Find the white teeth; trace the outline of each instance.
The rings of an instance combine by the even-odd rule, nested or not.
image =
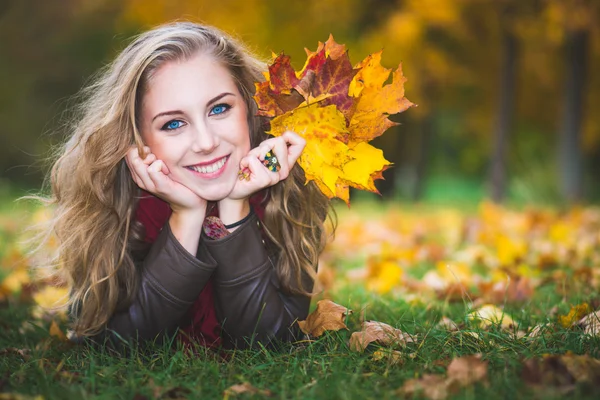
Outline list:
[[[211,165],[198,167],[199,166],[191,166],[190,168],[196,171],[197,172],[205,174],[214,172],[220,169],[225,163],[227,159],[227,157],[225,157],[220,160],[212,164]]]

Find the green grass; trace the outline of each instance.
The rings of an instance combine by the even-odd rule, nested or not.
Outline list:
[[[380,296],[369,292],[361,285],[342,285],[328,295],[336,302],[355,311],[347,319],[348,331],[329,332],[313,341],[285,345],[279,350],[260,348],[251,350],[220,352],[197,348],[190,351],[179,344],[151,346],[120,355],[107,348],[68,344],[48,336],[49,321],[32,320],[30,305],[19,302],[16,295],[0,303],[0,399],[5,399],[8,393],[18,393],[28,397],[41,396],[45,399],[134,399],[223,398],[224,391],[232,385],[247,382],[259,389],[268,390],[278,399],[389,399],[401,397],[396,392],[406,381],[427,374],[444,374],[451,360],[462,355],[481,353],[489,363],[489,385],[479,384],[469,386],[452,395],[452,399],[519,399],[564,397],[550,386],[542,395],[529,387],[522,379],[523,360],[548,354],[563,354],[569,352],[600,358],[600,339],[582,335],[581,330],[556,327],[556,315],[568,313],[571,305],[587,302],[597,305],[600,295],[593,288],[583,285],[562,294],[557,284],[550,281],[537,288],[534,297],[523,303],[506,305],[505,311],[520,323],[519,329],[526,331],[539,324],[549,324],[556,329],[537,339],[515,339],[512,334],[496,329],[482,330],[466,318],[472,307],[468,300],[453,302],[441,300],[408,302],[402,294]],[[373,352],[380,347],[372,344],[364,353],[351,352],[348,343],[351,333],[359,330],[361,318],[387,323],[415,336],[417,341],[397,350],[402,352],[402,364],[373,360]],[[19,234],[11,225],[18,213],[32,213],[27,203],[15,206],[13,202],[0,200],[0,218],[7,216],[0,230],[0,259],[11,249]],[[368,218],[370,212],[376,216],[397,205],[376,201],[355,201],[351,208]],[[575,398],[593,399],[600,397],[600,389],[580,384],[569,394]],[[443,315],[460,324],[461,333],[451,333],[435,327]],[[436,204],[405,204],[401,208],[415,215],[435,210]],[[417,279],[434,266],[425,263],[411,268],[412,277]],[[360,267],[364,260],[344,260],[341,269]],[[338,203],[339,218],[343,219],[348,207]],[[469,212],[477,208],[474,201],[464,206]],[[244,394],[239,398],[260,398],[264,396]],[[7,270],[6,265],[0,265],[0,279]],[[479,333],[479,339],[470,336],[467,332]]]
[[[155,345],[143,350],[134,349],[128,355],[118,355],[106,348],[97,348],[85,345],[70,345],[48,337],[47,325],[36,325],[24,335],[18,331],[29,320],[28,306],[12,302],[3,304],[0,309],[0,348],[30,349],[27,358],[13,351],[0,357],[0,391],[42,396],[47,399],[80,399],[205,398],[222,398],[225,390],[232,385],[247,382],[260,389],[270,390],[274,398],[335,399],[396,398],[396,390],[407,380],[427,373],[444,374],[445,368],[454,357],[480,352],[489,363],[489,386],[478,384],[458,392],[453,398],[476,399],[537,398],[521,379],[522,359],[547,354],[562,354],[568,351],[600,357],[600,340],[584,336],[576,330],[560,329],[540,339],[514,339],[511,334],[497,330],[484,331],[466,321],[469,303],[447,303],[442,301],[425,304],[408,304],[400,298],[373,295],[358,287],[345,287],[334,294],[334,300],[356,311],[346,320],[350,331],[330,332],[314,341],[285,346],[277,350],[261,348],[241,351],[216,352],[198,348],[192,353],[178,345]],[[358,330],[360,310],[366,307],[363,318],[385,322],[417,336],[417,342],[399,350],[404,354],[402,366],[372,359],[372,352],[380,346],[372,345],[363,353],[351,352],[348,346],[350,332]],[[562,302],[552,286],[542,288],[529,304],[507,307],[507,311],[527,329],[538,323],[553,322],[554,318],[545,314],[556,304],[567,312],[570,304]],[[447,316],[459,323],[464,323],[462,333],[454,334],[434,327],[441,316]],[[599,393],[581,385],[574,393],[578,398],[596,398]],[[480,340],[469,336],[466,331],[479,332]]]

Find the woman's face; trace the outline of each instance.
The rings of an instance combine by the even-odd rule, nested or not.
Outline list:
[[[237,180],[240,161],[250,151],[250,138],[247,117],[247,107],[227,69],[210,56],[199,54],[188,60],[166,62],[157,69],[147,85],[147,91],[144,95],[141,110],[141,134],[145,143],[158,158],[164,162],[170,171],[170,178],[184,185],[205,200],[216,201],[223,199],[231,192]]]

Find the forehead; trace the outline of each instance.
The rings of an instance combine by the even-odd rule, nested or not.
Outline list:
[[[213,57],[205,54],[198,54],[188,59],[169,61],[164,63],[154,71],[146,86],[146,90],[143,96],[143,107],[155,111],[162,111],[156,109],[169,108],[183,108],[207,101],[224,92],[239,94],[236,84],[228,69]]]

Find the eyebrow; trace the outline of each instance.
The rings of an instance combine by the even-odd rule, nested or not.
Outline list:
[[[179,110],[173,110],[171,111],[167,111],[159,113],[153,117],[152,122],[154,122],[157,118],[165,116],[178,115],[184,114],[183,113],[183,111]],[[211,99],[207,102],[207,106],[218,101],[223,98],[229,95],[235,96],[233,93],[229,92],[225,92],[218,95]]]

